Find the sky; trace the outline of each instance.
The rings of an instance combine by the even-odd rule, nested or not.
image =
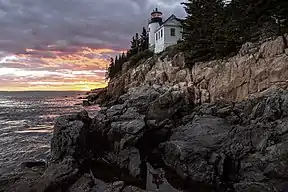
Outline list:
[[[142,32],[142,26],[147,26],[151,11],[157,6],[163,13],[164,18],[168,18],[172,13],[179,17],[185,17],[185,12],[181,4],[182,0],[0,0],[0,91],[52,90],[89,90],[93,88],[106,87],[105,76],[106,69],[109,62],[109,58],[129,49],[131,37],[137,32]]]

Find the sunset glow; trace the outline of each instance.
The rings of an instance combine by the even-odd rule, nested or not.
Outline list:
[[[96,0],[74,1],[44,0],[40,1],[30,0],[0,0],[1,9],[0,14],[1,18],[0,49],[0,91],[46,90],[87,90],[91,88],[103,87],[107,85],[105,78],[106,69],[110,61],[110,57],[115,57],[130,48],[132,38],[137,33],[141,34],[143,25],[146,28],[149,20],[151,11],[156,7],[155,1],[149,0],[133,1],[129,0],[117,1],[113,0],[101,1]],[[186,15],[180,0],[157,0],[157,5],[164,14],[164,18],[172,14],[182,17]]]
[[[26,49],[24,53],[2,57],[0,61],[0,75],[2,79],[0,86],[0,91],[9,91],[52,90],[72,90],[87,91],[91,89],[104,87],[108,84],[105,80],[106,67],[108,67],[110,58],[124,51],[117,51],[110,49],[95,49],[84,47],[73,52],[64,52],[57,50],[55,46],[49,45],[46,50]],[[12,75],[15,79],[10,79]]]

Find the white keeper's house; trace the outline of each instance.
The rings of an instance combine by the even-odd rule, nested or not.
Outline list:
[[[183,28],[182,27],[179,19],[173,14],[164,21],[162,19],[162,12],[161,12],[156,8],[151,14],[151,18],[149,21],[148,29],[149,35],[149,48],[156,53],[158,53],[164,51],[166,47],[177,43],[178,40],[182,38],[182,32]]]

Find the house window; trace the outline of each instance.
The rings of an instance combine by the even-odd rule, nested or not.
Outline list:
[[[171,36],[175,36],[175,28],[171,28],[170,30],[170,34]]]
[[[163,29],[161,29],[161,39],[163,36]]]

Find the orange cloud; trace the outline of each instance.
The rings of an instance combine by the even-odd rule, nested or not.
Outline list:
[[[57,50],[55,46],[49,45],[46,50],[26,49],[24,54],[18,54],[10,58],[13,63],[25,66],[24,68],[18,71],[13,71],[12,74],[16,77],[21,77],[21,83],[12,81],[8,84],[2,84],[0,90],[9,90],[7,91],[15,90],[19,91],[28,90],[88,90],[107,86],[107,82],[105,80],[105,71],[109,64],[110,57],[126,51],[117,51],[110,49],[95,49],[87,47],[84,47],[73,52]],[[33,64],[37,65],[36,67],[37,71],[33,71]],[[7,67],[5,74],[11,74]],[[29,74],[25,78],[22,74]],[[32,74],[38,75],[36,77]],[[0,79],[0,85],[1,83],[1,77]]]
[[[109,54],[119,54],[127,51],[117,51],[110,49],[94,49],[86,47],[84,47],[73,53],[66,54],[65,52],[52,50],[43,51],[43,50],[30,49],[26,49],[26,54],[18,54],[17,57],[28,60],[27,59],[35,57],[35,54],[43,63],[43,67],[60,68],[64,65],[69,66],[69,65],[75,69],[105,69],[108,67],[109,61]]]

